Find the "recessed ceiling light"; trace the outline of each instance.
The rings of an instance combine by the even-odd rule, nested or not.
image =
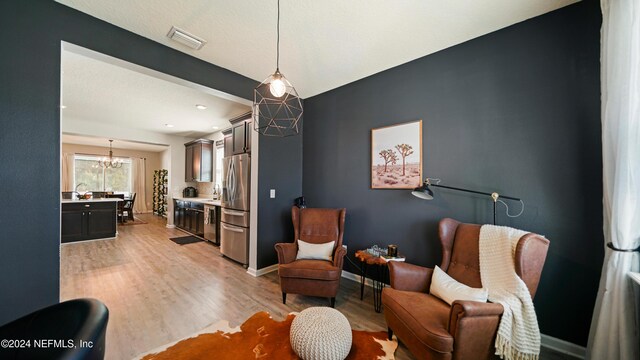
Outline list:
[[[172,124],[165,124],[165,126],[169,128],[173,128],[175,126]]]
[[[207,109],[207,106],[200,104],[196,104],[195,107],[200,110],[204,110]]]
[[[215,130],[216,129],[220,129],[218,128],[220,127],[216,126],[211,127]]]

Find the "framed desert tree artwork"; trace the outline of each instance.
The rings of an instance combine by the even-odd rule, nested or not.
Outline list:
[[[413,189],[420,186],[422,182],[422,120],[376,128],[371,130],[371,189]]]

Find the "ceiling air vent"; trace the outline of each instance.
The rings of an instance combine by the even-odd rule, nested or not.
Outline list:
[[[207,42],[203,39],[195,36],[183,30],[173,26],[167,35],[170,39],[196,50],[198,50],[203,47]]]

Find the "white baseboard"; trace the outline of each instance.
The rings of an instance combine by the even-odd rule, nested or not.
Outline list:
[[[257,273],[256,269],[252,268],[253,267],[248,267],[246,272],[251,275],[255,277],[257,277]]]
[[[175,228],[175,225],[171,224],[166,224],[166,228],[170,228],[171,229]]]
[[[341,275],[342,277],[356,282],[360,285],[361,279],[360,275],[356,274],[343,270]],[[365,285],[371,287],[373,287],[373,282],[370,278],[366,278],[365,281]]]
[[[277,271],[278,267],[278,264],[273,264],[273,265],[263,268],[257,270],[253,268],[248,268],[246,272],[255,277],[258,277],[274,271]]]
[[[585,359],[586,355],[586,348],[560,339],[549,336],[550,335],[541,334],[541,346],[545,348],[553,350],[572,357],[578,359]]]
[[[543,334],[541,334],[541,346],[545,348],[553,350],[576,359],[585,359],[586,355],[586,348],[566,341]],[[342,277],[356,282],[360,284],[361,279],[360,275],[343,270],[342,273]],[[365,282],[365,286],[373,287],[373,281],[366,277]]]
[[[62,246],[72,245],[82,243],[95,242],[99,241],[112,240],[116,240],[117,236],[117,232],[115,237],[103,238],[95,239],[81,240],[63,243],[59,244]]]

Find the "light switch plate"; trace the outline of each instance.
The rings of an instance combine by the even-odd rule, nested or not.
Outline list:
[[[276,197],[276,193],[275,189],[270,189],[270,198],[274,198]]]

